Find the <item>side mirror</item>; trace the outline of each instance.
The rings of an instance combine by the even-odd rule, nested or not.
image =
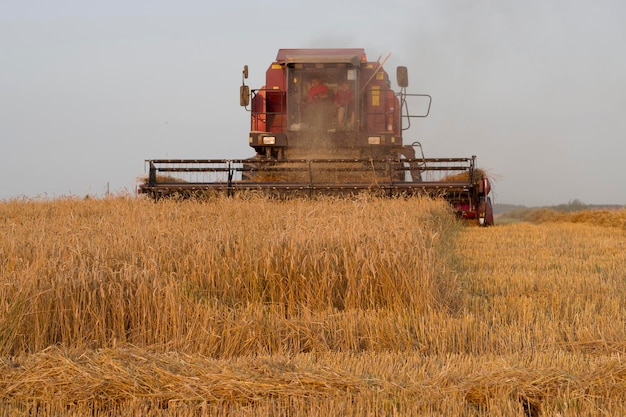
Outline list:
[[[409,82],[408,81],[408,72],[407,67],[403,66],[398,66],[397,69],[397,82],[400,88],[401,87],[408,87]]]
[[[246,79],[248,78],[248,65],[244,65],[243,70],[243,78]]]
[[[241,85],[243,86],[240,86],[240,106],[245,107],[249,105],[249,101],[250,95],[249,86],[245,85]]]

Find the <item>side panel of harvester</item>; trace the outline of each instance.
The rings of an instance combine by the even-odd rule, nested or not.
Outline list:
[[[363,96],[363,114],[367,116],[364,119],[364,130],[368,132],[393,132],[396,136],[401,136],[400,115],[400,107],[398,98],[395,91],[390,88],[390,82],[388,74],[383,70],[381,65],[377,63],[366,63],[363,67],[362,72],[365,77],[362,77],[363,81],[361,88]]]

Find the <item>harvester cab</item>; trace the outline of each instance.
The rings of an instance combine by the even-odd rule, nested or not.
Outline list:
[[[405,143],[404,134],[411,126],[411,119],[429,116],[432,99],[428,94],[410,94],[406,91],[409,84],[407,67],[400,66],[396,71],[398,91],[394,90],[389,76],[383,67],[388,57],[369,62],[363,49],[280,49],[276,58],[266,70],[264,87],[252,89],[246,84],[248,65],[244,66],[240,91],[240,105],[250,112],[249,146],[254,150],[254,156],[244,160],[147,160],[150,171],[148,179],[139,189],[155,198],[172,194],[185,195],[218,192],[234,193],[240,190],[255,190],[281,195],[350,194],[368,192],[386,196],[424,194],[440,196],[448,200],[460,217],[477,220],[481,225],[493,225],[493,215],[489,196],[490,184],[482,171],[475,167],[476,157],[462,158],[425,158],[420,142]],[[408,101],[418,103],[419,111],[413,114],[409,111]]]
[[[276,59],[267,69],[265,86],[251,91],[251,125],[249,143],[260,159],[345,158],[349,159],[368,158],[416,158],[413,146],[404,146],[402,142],[401,95],[394,92],[387,72],[383,70],[384,61],[368,62],[363,49],[280,49]],[[409,84],[404,70],[403,84]],[[247,91],[244,84],[241,95]]]

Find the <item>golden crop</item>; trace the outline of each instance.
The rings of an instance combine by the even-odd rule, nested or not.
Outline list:
[[[152,201],[122,197],[104,199],[10,200],[0,204],[0,415],[244,415],[339,415],[362,416],[387,415],[523,416],[538,415],[623,415],[626,410],[626,308],[626,211],[616,211],[598,221],[594,213],[537,224],[525,223],[487,228],[464,228],[454,219],[445,202],[419,198],[390,200],[371,198],[276,201],[251,196],[200,201]]]

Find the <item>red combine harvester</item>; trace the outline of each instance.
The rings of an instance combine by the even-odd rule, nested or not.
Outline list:
[[[149,173],[146,182],[140,185],[139,191],[156,199],[168,195],[187,196],[255,190],[280,196],[301,195],[348,195],[365,192],[386,196],[425,194],[445,198],[462,218],[475,220],[481,225],[493,225],[489,179],[476,166],[476,157],[450,158],[425,158],[420,142],[405,143],[403,133],[410,128],[412,118],[428,116],[432,99],[428,94],[407,94],[408,72],[406,67],[397,67],[398,92],[392,89],[388,74],[383,67],[386,60],[368,61],[363,49],[280,49],[275,61],[267,68],[265,86],[252,90],[244,83],[248,76],[247,65],[243,71],[243,82],[240,88],[240,104],[252,113],[249,143],[256,155],[247,159],[220,160],[214,159],[148,159]],[[417,104],[418,114],[410,114],[408,103]]]

